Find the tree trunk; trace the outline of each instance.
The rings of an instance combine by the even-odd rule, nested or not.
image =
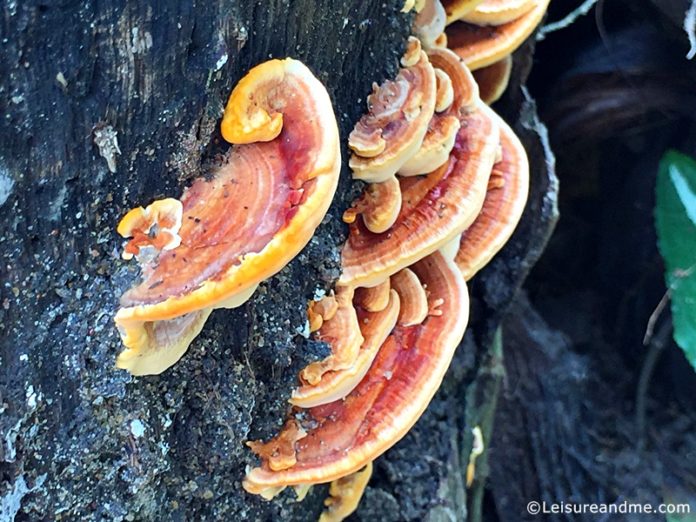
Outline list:
[[[400,14],[401,0],[378,2],[325,0],[176,2],[62,1],[4,2],[0,28],[0,257],[0,436],[0,520],[76,519],[143,520],[314,520],[320,514],[327,487],[316,487],[301,504],[288,492],[269,503],[242,491],[241,479],[254,458],[243,441],[273,435],[282,422],[298,370],[321,355],[322,347],[299,336],[307,302],[318,288],[328,288],[338,276],[340,247],[346,235],[340,216],[359,189],[345,166],[331,211],[307,248],[277,276],[260,286],[254,297],[240,309],[216,311],[182,360],[159,377],[133,378],[113,366],[121,344],[112,320],[120,294],[138,279],[137,268],[120,260],[121,240],[114,231],[119,218],[129,209],[166,196],[177,197],[190,180],[205,173],[216,153],[224,149],[217,126],[229,91],[252,66],[273,57],[293,56],[305,62],[326,86],[333,99],[343,141],[363,110],[372,82],[395,75],[412,16]],[[376,472],[357,516],[361,520],[461,520],[480,511],[481,481],[468,496],[464,481],[473,425],[489,425],[499,374],[494,334],[506,309],[546,239],[555,218],[555,182],[534,124],[532,106],[519,89],[530,64],[531,47],[519,51],[512,92],[501,106],[531,150],[533,176],[530,203],[515,238],[473,286],[472,323],[440,393],[410,435],[377,462]]]

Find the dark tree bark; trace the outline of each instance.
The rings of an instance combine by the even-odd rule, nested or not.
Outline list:
[[[299,337],[296,330],[304,323],[305,305],[317,288],[329,288],[339,273],[339,248],[346,234],[340,216],[358,190],[345,167],[333,207],[309,246],[281,273],[262,285],[250,302],[237,310],[217,310],[181,362],[160,376],[136,379],[112,367],[121,345],[112,320],[120,294],[138,278],[137,269],[121,261],[115,225],[126,210],[164,196],[177,196],[191,179],[205,173],[209,162],[223,147],[217,126],[226,97],[239,78],[252,66],[271,57],[293,56],[304,61],[329,88],[344,139],[361,113],[372,82],[394,75],[409,31],[410,16],[398,13],[403,1],[368,2],[331,0],[174,2],[62,1],[5,2],[0,19],[0,282],[0,518],[87,520],[311,520],[317,518],[327,489],[319,486],[300,504],[287,492],[270,503],[244,493],[240,484],[246,466],[254,462],[243,441],[272,435],[279,428],[298,369],[322,354],[323,347]],[[533,163],[533,195],[520,228],[507,248],[474,285],[473,322],[440,394],[412,432],[379,462],[357,517],[363,520],[465,519],[469,510],[480,513],[480,480],[469,495],[463,483],[474,425],[489,426],[499,375],[499,358],[493,338],[503,314],[546,239],[555,218],[555,183],[536,133],[531,103],[520,97],[532,49],[525,48],[516,63],[515,84],[503,108],[529,146]]]

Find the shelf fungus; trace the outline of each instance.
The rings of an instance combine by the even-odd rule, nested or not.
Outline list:
[[[413,25],[414,32],[420,41],[424,48],[428,49],[437,45],[439,36],[444,32],[446,23],[446,12],[440,0],[426,0],[422,10],[415,18]]]
[[[324,503],[327,508],[320,516],[319,522],[340,522],[346,518],[356,510],[371,477],[373,466],[371,462],[362,469],[351,474],[331,482],[329,489],[329,496]]]
[[[322,316],[322,324],[315,334],[316,339],[328,343],[331,348],[331,353],[324,359],[310,364],[302,370],[300,374],[303,381],[310,385],[315,385],[319,383],[325,373],[350,368],[354,363],[364,339],[362,335],[356,310],[352,302],[353,290],[345,287],[339,289],[335,298],[337,306],[328,319]],[[310,316],[310,328],[313,321]],[[333,300],[333,297],[323,298]]]
[[[389,278],[382,283],[372,288],[360,288],[356,289],[354,297],[354,303],[369,312],[376,312],[384,310],[389,303],[390,297],[390,291],[391,287]]]
[[[401,305],[398,318],[398,324],[402,326],[412,326],[422,323],[428,315],[429,309],[428,297],[425,289],[416,275],[412,270],[406,268],[393,275],[390,279],[391,286],[396,290],[401,300]]]
[[[358,353],[351,365],[345,369],[325,371],[318,382],[311,384],[305,380],[303,385],[293,391],[290,402],[297,406],[308,408],[335,401],[344,397],[354,389],[368,371],[379,349],[396,324],[399,313],[401,301],[396,291],[387,289],[388,301],[387,305],[379,311],[370,312],[356,304],[356,311],[361,333],[363,340]]]
[[[400,440],[420,417],[440,385],[456,348],[462,338],[468,319],[468,301],[466,285],[457,267],[437,252],[410,267],[422,283],[427,286],[431,305],[438,308],[421,324],[408,327],[397,326],[381,347],[369,370],[357,386],[343,399],[309,409],[295,409],[291,417],[306,434],[294,442],[295,464],[286,469],[273,470],[268,458],[261,454],[262,464],[247,473],[242,485],[247,491],[268,498],[284,487],[329,482],[358,471]],[[277,438],[285,437],[282,432]]]
[[[329,96],[324,87],[301,62],[289,59],[268,61],[252,69],[237,85],[230,96],[221,125],[223,137],[234,145],[209,179],[199,178],[183,193],[179,246],[164,249],[142,265],[142,282],[124,294],[115,319],[126,349],[118,356],[117,365],[136,375],[157,374],[171,366],[183,355],[192,339],[198,334],[211,309],[237,307],[250,297],[258,283],[278,272],[304,247],[325,215],[336,188],[340,167],[340,154],[338,130]]]
[[[441,0],[446,13],[446,23],[450,24],[458,20],[463,16],[475,9],[483,0]]]
[[[368,112],[358,122],[349,137],[349,146],[353,152],[349,164],[353,172],[353,177],[371,183],[383,182],[394,176],[397,172],[420,148],[435,110],[436,94],[436,82],[435,73],[418,39],[411,37],[405,54],[401,61],[403,67],[394,80],[387,80],[381,86],[374,85],[372,94],[368,95]]]
[[[461,233],[474,221],[482,206],[499,142],[497,120],[490,109],[479,101],[461,118],[462,124],[457,136],[454,147],[446,163],[435,171],[425,176],[400,178],[402,201],[401,211],[394,225],[382,234],[371,233],[358,219],[350,226],[348,238],[342,250],[342,273],[338,283],[340,286],[369,287],[380,284],[393,274],[435,251]]]
[[[117,231],[122,237],[131,239],[125,245],[122,255],[123,260],[130,260],[135,256],[140,263],[145,264],[158,256],[161,251],[171,250],[179,246],[181,242],[181,238],[178,234],[182,224],[183,207],[181,201],[171,198],[155,201],[146,208],[138,207],[128,212],[122,219],[117,227]]]
[[[446,31],[449,47],[461,57],[472,71],[488,66],[498,61],[515,51],[534,30],[542,20],[550,0],[534,0],[534,5],[531,10],[512,21],[496,26],[481,26],[465,22],[457,22],[447,27]]]
[[[508,55],[502,59],[490,65],[472,72],[479,89],[479,93],[483,102],[489,105],[495,102],[501,97],[508,85],[512,67],[512,56]]]
[[[467,281],[479,270],[488,263],[507,241],[514,231],[525,208],[529,187],[529,166],[525,149],[513,131],[502,119],[498,117],[498,124],[500,128],[501,157],[493,167],[486,196],[481,212],[472,225],[462,234],[459,249],[454,259]]]
[[[513,21],[524,15],[530,11],[535,7],[536,0],[484,0],[477,7],[459,19],[463,21],[481,26],[496,26],[505,24]]]
[[[343,215],[343,221],[349,224],[354,222],[360,215],[366,228],[375,233],[380,233],[389,229],[395,223],[401,208],[402,198],[399,183],[395,177],[390,177],[384,182],[367,184],[361,195]]]

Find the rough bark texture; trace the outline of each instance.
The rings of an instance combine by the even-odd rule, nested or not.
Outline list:
[[[319,515],[326,487],[317,487],[301,505],[287,492],[270,503],[244,493],[240,484],[246,466],[255,461],[242,441],[270,436],[280,426],[298,370],[326,349],[297,335],[304,325],[305,303],[319,289],[327,288],[338,275],[339,247],[346,233],[339,217],[357,191],[345,167],[332,210],[308,247],[284,271],[263,285],[244,308],[216,311],[185,357],[162,376],[136,379],[112,367],[121,346],[112,319],[120,294],[137,279],[137,269],[119,260],[121,241],[114,232],[117,221],[128,209],[168,195],[176,197],[191,179],[203,174],[216,152],[223,149],[217,126],[228,92],[250,67],[270,57],[294,56],[306,62],[326,85],[334,101],[343,139],[362,112],[371,83],[393,75],[404,46],[411,17],[400,14],[401,0],[380,2],[313,0],[284,1],[136,2],[5,2],[0,19],[0,257],[0,519],[165,520],[313,520]],[[520,98],[519,81],[524,78],[531,53],[529,47],[520,54],[513,93],[503,108],[521,132],[533,155],[533,194],[519,230],[504,252],[474,285],[472,324],[440,394],[413,431],[377,464],[375,476],[356,517],[362,520],[464,520],[468,510],[480,510],[480,484],[468,506],[464,477],[474,424],[489,424],[500,362],[492,341],[503,312],[542,248],[555,218],[555,180],[533,128],[532,105]]]

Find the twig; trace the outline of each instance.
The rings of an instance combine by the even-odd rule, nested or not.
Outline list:
[[[599,0],[585,0],[583,3],[559,21],[550,23],[541,27],[537,34],[536,39],[537,41],[541,41],[550,33],[566,28],[576,21],[580,17],[586,15],[594,6]]]
[[[669,288],[663,296],[651,314],[649,318],[643,340],[643,345],[646,346],[649,344],[652,338],[655,325],[666,305],[669,301],[671,294]]]
[[[668,343],[672,330],[672,322],[670,318],[661,325],[656,335],[652,337],[646,357],[642,366],[637,389],[635,403],[636,415],[637,447],[638,451],[644,451],[646,439],[645,433],[646,417],[646,401],[649,384],[655,367],[660,355]]]

